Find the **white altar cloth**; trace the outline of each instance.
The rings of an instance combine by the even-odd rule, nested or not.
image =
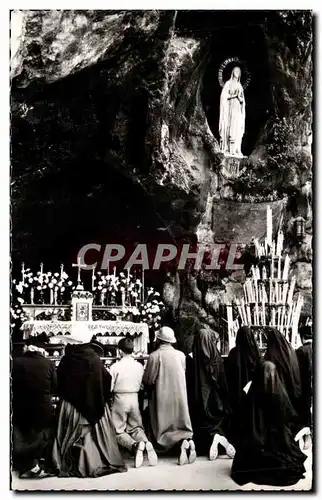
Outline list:
[[[149,341],[149,334],[148,325],[144,323],[137,323],[126,321],[96,321],[84,322],[62,321],[55,321],[38,320],[34,321],[28,321],[23,324],[23,335],[25,339],[45,333],[49,336],[62,335],[71,335],[73,327],[82,323],[88,327],[89,331],[93,333],[93,335],[114,337],[130,335],[134,340],[137,348],[136,350],[146,352]]]

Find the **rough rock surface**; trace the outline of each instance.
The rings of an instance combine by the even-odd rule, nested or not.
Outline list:
[[[52,11],[14,11],[12,30],[12,208],[14,268],[22,260],[36,265],[41,258],[47,266],[74,259],[80,246],[89,241],[133,244],[139,241],[154,245],[159,242],[208,244],[216,240],[213,222],[213,205],[227,199],[244,202],[257,203],[243,189],[243,182],[250,186],[263,178],[262,203],[286,197],[288,201],[285,216],[288,243],[299,279],[298,287],[308,290],[311,259],[307,240],[301,254],[294,238],[293,223],[298,214],[305,216],[308,235],[312,231],[311,168],[311,59],[312,43],[311,18],[308,12],[255,11],[251,13],[150,11]],[[250,31],[243,42],[245,51],[254,67],[261,60],[266,60],[270,75],[266,91],[272,104],[267,110],[261,129],[253,131],[254,141],[249,159],[242,164],[247,180],[226,177],[215,131],[210,129],[211,105],[206,114],[201,94],[205,95],[203,78],[212,56],[223,59],[228,56],[216,42],[216,28],[227,25]],[[182,272],[150,273],[146,279],[164,291],[164,299],[168,306],[169,318],[176,328],[181,345],[186,345],[186,338],[192,335],[200,322],[219,329],[217,317],[219,299],[239,289],[242,275],[227,272],[222,264],[220,272],[210,279],[188,269]],[[261,42],[262,52],[256,53],[251,40],[253,25]],[[291,139],[285,145],[278,142],[283,126]],[[280,165],[272,182],[264,180],[274,165]],[[233,215],[226,220],[228,234],[237,223]],[[285,188],[282,194],[274,194],[274,183]],[[263,165],[265,175],[256,174],[256,168]],[[304,253],[306,265],[301,265]]]

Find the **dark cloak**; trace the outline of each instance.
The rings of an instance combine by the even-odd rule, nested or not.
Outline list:
[[[194,407],[192,419],[194,430],[194,436],[199,453],[203,453],[208,452],[213,438],[216,433],[224,435],[227,427],[227,418],[231,413],[228,390],[223,361],[216,345],[216,338],[213,332],[203,329],[195,336],[193,347],[194,375]]]
[[[110,401],[111,376],[104,366],[99,356],[90,344],[84,344],[80,345],[66,345],[65,353],[57,369],[58,393],[60,398],[71,403],[74,408],[91,424],[95,424],[100,420],[104,413],[106,403]]]
[[[299,415],[303,425],[311,427],[311,423],[312,419],[311,414],[311,409],[313,393],[312,384],[312,377],[313,373],[312,364],[313,350],[311,341],[300,347],[296,352],[298,359],[299,366],[301,377],[302,390]]]
[[[245,393],[243,390],[247,383],[253,379],[254,372],[261,360],[260,353],[252,330],[248,327],[244,326],[238,330],[236,338],[236,346],[230,351],[225,364],[227,381],[231,403],[234,409],[238,406]]]
[[[278,373],[282,383],[286,390],[292,404],[297,412],[299,411],[301,394],[301,380],[299,367],[296,352],[281,332],[274,328],[267,328],[264,330],[267,340],[267,349],[264,358],[265,360],[270,361],[275,364]]]
[[[56,372],[55,367],[52,362],[40,353],[27,351],[23,355],[13,359],[12,366],[12,396],[13,424],[22,429],[42,429],[51,427],[54,413],[53,412],[52,397],[56,391]]]
[[[235,442],[236,452],[232,467],[231,477],[237,484],[242,485],[251,482],[257,484],[280,486],[286,486],[295,484],[302,478],[305,471],[304,464],[307,457],[299,448],[299,444],[295,442],[290,426],[295,417],[294,410],[274,364],[265,360],[257,369],[250,389],[241,407],[238,433],[239,439]]]

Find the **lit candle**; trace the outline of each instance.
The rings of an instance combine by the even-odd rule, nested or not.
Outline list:
[[[43,263],[41,263],[40,266],[40,273],[39,280],[41,287],[43,283]]]
[[[95,283],[95,268],[93,268],[92,271],[92,291],[93,291]]]
[[[283,271],[283,275],[282,276],[283,280],[287,280],[288,276],[289,270],[290,259],[288,253],[285,257],[284,267]]]
[[[57,288],[55,288],[54,293],[54,305],[57,305]]]
[[[116,274],[116,266],[114,266],[114,271],[113,269],[114,276],[115,278]]]
[[[34,288],[32,287],[30,292],[31,304],[34,304]]]
[[[142,264],[142,303],[144,303],[144,269]]]
[[[277,278],[280,279],[281,279],[281,257],[279,257],[278,260]]]
[[[22,265],[22,270],[21,268],[22,274],[22,284],[24,284],[25,278],[25,267],[23,262]]]
[[[272,211],[269,205],[267,208],[267,241],[270,246],[272,243]]]
[[[50,303],[52,306],[53,302],[53,290],[54,289],[50,288]]]
[[[64,265],[62,264],[61,263],[60,270],[60,278],[62,281],[63,277]]]

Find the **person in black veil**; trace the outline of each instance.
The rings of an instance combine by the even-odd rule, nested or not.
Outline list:
[[[299,331],[301,338],[302,346],[296,350],[300,371],[301,377],[302,391],[300,409],[299,415],[301,420],[301,423],[312,432],[312,421],[311,410],[313,393],[312,384],[312,377],[313,373],[312,364],[313,353],[312,342],[312,327],[308,325],[300,327]],[[311,445],[311,436],[308,432],[304,437],[304,450],[309,449]]]
[[[59,475],[63,477],[98,477],[127,470],[120,453],[116,440],[115,430],[112,421],[108,404],[110,400],[111,376],[104,366],[93,345],[89,343],[90,337],[84,344],[84,335],[79,335],[80,341],[75,333],[73,344],[68,344],[65,349],[65,353],[57,369],[57,392],[61,400],[56,437],[53,452],[53,460]]]
[[[273,362],[275,365],[282,383],[286,390],[290,400],[295,410],[299,412],[300,407],[301,389],[301,380],[299,367],[296,352],[287,340],[284,335],[275,328],[268,327],[264,331],[267,343],[267,349],[264,358],[265,360]]]
[[[278,374],[277,368],[271,361],[265,361],[258,366],[249,390],[241,406],[238,434],[238,440],[236,444],[236,454],[232,465],[231,474],[232,479],[240,486],[250,482],[262,485],[284,486],[293,485],[304,477],[305,470],[304,463],[307,457],[300,449],[294,439],[290,424],[296,417],[294,409]]]
[[[227,424],[231,414],[231,408],[229,402],[229,397],[223,361],[216,345],[217,340],[214,333],[210,330],[203,328],[195,335],[193,346],[193,359],[194,365],[193,369],[194,381],[194,406],[191,418],[193,423],[195,440],[198,454],[209,454],[209,459],[214,460],[218,455],[218,448],[219,444],[225,448],[228,456],[232,458],[235,452],[234,447],[227,441],[226,434]]]
[[[236,342],[236,346],[230,351],[225,363],[226,375],[230,398],[231,403],[233,410],[237,410],[241,400],[245,396],[244,388],[253,378],[254,372],[261,359],[260,353],[255,338],[254,333],[248,326],[243,326],[237,331]]]

